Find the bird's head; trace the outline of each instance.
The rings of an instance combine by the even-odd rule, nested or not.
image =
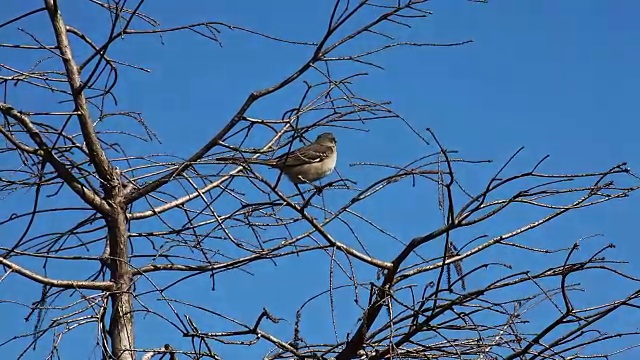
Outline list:
[[[316,138],[316,143],[322,144],[325,145],[335,145],[337,142],[332,132],[326,132],[321,134]]]

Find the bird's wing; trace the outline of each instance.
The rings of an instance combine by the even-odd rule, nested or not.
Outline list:
[[[324,145],[313,143],[306,146],[302,147],[287,154],[283,154],[275,159],[276,165],[281,167],[285,166],[288,167],[292,167],[321,162],[331,156],[334,150],[331,146]]]

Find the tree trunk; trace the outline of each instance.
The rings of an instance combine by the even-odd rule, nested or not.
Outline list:
[[[122,201],[118,201],[114,204],[114,214],[107,221],[109,238],[110,266],[111,276],[116,285],[115,291],[110,295],[110,299],[112,308],[109,327],[109,335],[111,339],[111,351],[114,359],[123,360],[135,360],[134,345],[133,318],[133,305],[131,288],[132,284],[132,275],[129,265],[128,250],[128,237],[126,207]],[[119,196],[114,197],[118,200],[123,198]]]

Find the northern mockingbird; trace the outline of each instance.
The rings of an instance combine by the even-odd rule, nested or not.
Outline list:
[[[295,184],[299,184],[306,183],[310,184],[328,175],[334,170],[337,160],[337,154],[336,139],[332,133],[328,132],[319,135],[314,142],[272,159],[254,159],[235,157],[220,157],[216,160],[223,161],[228,161],[253,164],[260,164],[279,169]]]

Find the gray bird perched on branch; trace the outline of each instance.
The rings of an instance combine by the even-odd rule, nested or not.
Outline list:
[[[215,160],[254,164],[259,164],[268,166],[279,169],[295,184],[309,183],[310,184],[328,175],[334,170],[337,160],[337,142],[334,136],[330,131],[319,135],[314,142],[272,159],[255,159],[235,157],[220,157]]]

